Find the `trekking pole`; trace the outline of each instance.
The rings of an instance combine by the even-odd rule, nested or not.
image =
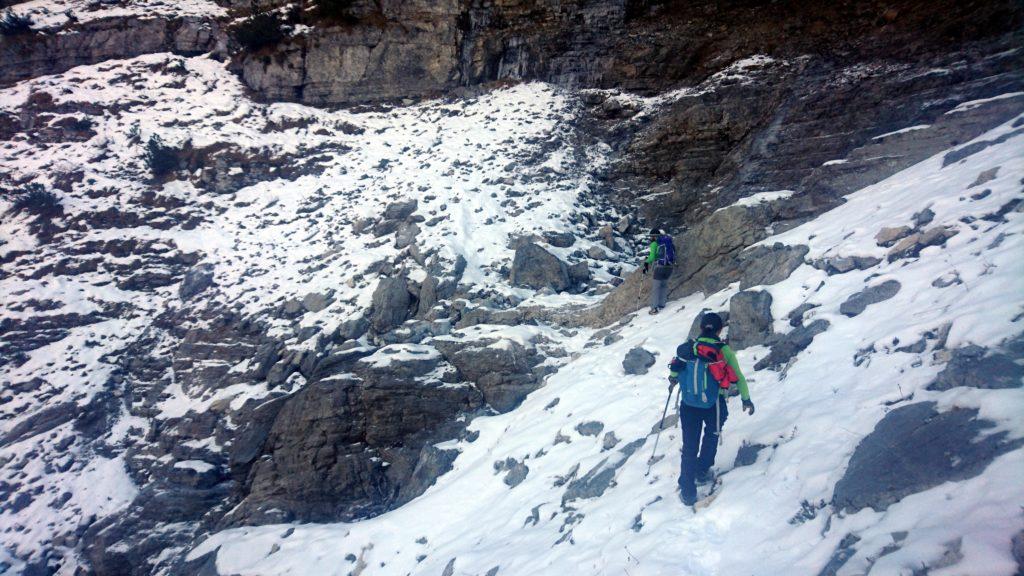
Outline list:
[[[649,460],[649,466],[647,472],[645,473],[645,477],[649,476],[654,460],[658,443],[660,439],[660,435],[664,428],[664,422],[670,402],[675,391],[670,389],[659,425],[659,428],[653,450],[652,451],[652,455]]]

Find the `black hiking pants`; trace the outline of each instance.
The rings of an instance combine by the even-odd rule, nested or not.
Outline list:
[[[719,438],[719,431],[728,417],[727,399],[720,396],[717,405],[709,408],[697,408],[680,403],[680,419],[682,431],[681,473],[679,480],[681,495],[688,499],[694,499],[696,495],[696,476],[707,472],[714,464]],[[716,408],[718,413],[716,420]]]

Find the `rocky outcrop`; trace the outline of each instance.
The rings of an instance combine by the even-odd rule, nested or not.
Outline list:
[[[76,66],[96,63],[111,59],[120,59],[161,52],[189,55],[213,52],[223,55],[226,51],[227,35],[216,21],[194,17],[177,18],[128,16],[95,19],[61,29],[26,35],[0,36],[0,86],[39,76],[63,72]]]
[[[545,372],[537,369],[543,359],[535,347],[528,348],[512,340],[485,339],[465,342],[460,340],[436,339],[434,344],[451,364],[457,368],[461,379],[473,382],[483,395],[483,401],[499,412],[506,412],[518,406],[526,396],[540,386]]]
[[[844,476],[836,483],[832,500],[837,509],[853,512],[869,507],[881,512],[904,497],[950,481],[958,481],[977,476],[997,456],[1024,444],[1021,440],[1009,441],[1006,432],[988,433],[994,424],[977,418],[977,410],[958,409],[938,413],[935,402],[922,402],[892,410],[877,425],[874,430],[859,443],[852,456]]]
[[[416,472],[438,456],[423,451],[433,442],[453,435],[455,415],[475,410],[482,403],[480,393],[468,386],[457,387],[408,383],[398,374],[379,374],[371,379],[329,378],[307,386],[282,406],[245,483],[242,503],[223,521],[226,525],[270,523],[288,521],[329,521],[350,520],[379,514],[414,497],[427,488],[437,475],[424,478]]]
[[[238,59],[237,66],[244,81],[264,97],[274,100],[294,100],[312,104],[325,104],[387,100],[436,95],[460,85],[458,44],[459,36],[460,3],[455,0],[432,1],[417,0],[412,2],[379,3],[379,12],[362,8],[363,22],[355,25],[316,27],[297,38],[267,51],[241,55]]]
[[[353,21],[344,26],[320,24],[271,49],[241,56],[237,64],[246,82],[265,97],[321,104],[418,97],[499,80],[543,80],[573,87],[619,88],[652,92],[664,90],[683,82],[703,79],[736,60],[758,53],[784,59],[816,53],[842,61],[852,55],[884,57],[894,54],[917,56],[948,41],[949,29],[925,25],[921,11],[903,1],[870,11],[852,1],[823,6],[807,1],[782,12],[710,2],[620,2],[616,0],[487,4],[417,1],[399,3],[354,2],[352,8]],[[932,9],[942,12],[951,29],[964,30],[957,40],[993,37],[1012,30],[1019,16],[1019,8],[1004,0],[979,7],[946,1]],[[779,42],[778,30],[787,30],[787,42]],[[748,116],[756,122],[758,112],[754,106]]]

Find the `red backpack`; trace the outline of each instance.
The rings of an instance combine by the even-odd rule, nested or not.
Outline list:
[[[708,369],[721,388],[725,389],[729,389],[734,383],[738,382],[738,377],[733,368],[729,365],[724,356],[721,349],[726,345],[722,342],[706,342],[699,340],[694,340],[693,351],[696,356],[706,361]]]

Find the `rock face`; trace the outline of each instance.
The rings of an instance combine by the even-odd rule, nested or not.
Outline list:
[[[856,2],[845,1],[824,7],[809,1],[781,12],[709,2],[623,3],[615,0],[519,3],[468,4],[450,0],[435,2],[420,0],[398,3],[354,2],[355,24],[314,28],[268,51],[244,55],[237,63],[248,85],[266,97],[322,104],[424,96],[462,86],[471,86],[498,80],[543,80],[574,87],[593,87],[656,91],[671,87],[682,80],[706,77],[729,62],[757,53],[783,59],[816,52],[830,55],[916,53],[947,40],[942,29],[927,26],[911,3],[900,1],[886,6],[900,16],[881,27],[873,11],[860,9]],[[1010,2],[992,2],[981,8],[947,1],[934,6],[955,29],[971,30],[973,37],[995,36],[1011,30],[1015,8]],[[778,30],[786,29],[788,42],[778,43]],[[756,122],[756,109],[746,116]],[[691,54],[680,60],[676,54]]]
[[[934,402],[922,402],[892,410],[879,422],[874,431],[863,439],[857,447],[842,479],[836,484],[832,501],[837,509],[853,512],[868,507],[880,512],[904,497],[950,481],[962,480],[980,474],[995,457],[1021,445],[1021,441],[1007,441],[1005,432],[983,435],[993,424],[978,419],[976,410],[958,409],[939,413]]]
[[[516,250],[511,273],[511,281],[513,285],[536,289],[549,288],[557,292],[563,291],[570,287],[570,280],[568,268],[565,263],[535,243],[527,243]]]
[[[434,95],[460,85],[458,45],[460,2],[453,0],[416,0],[412,2],[380,3],[380,13],[366,15],[374,22],[351,26],[315,28],[294,41],[274,48],[272,55],[265,52],[245,55],[238,63],[242,78],[247,84],[266,98],[274,100],[294,100],[312,104],[373,101]]]
[[[49,32],[26,35],[0,36],[0,86],[34,77],[62,72],[74,67],[116,58],[128,58],[140,55],[161,52],[171,52],[185,55],[212,52],[222,53],[226,50],[227,36],[216,21],[196,17],[176,18],[154,17],[112,17],[93,20],[64,29],[59,33]]]

